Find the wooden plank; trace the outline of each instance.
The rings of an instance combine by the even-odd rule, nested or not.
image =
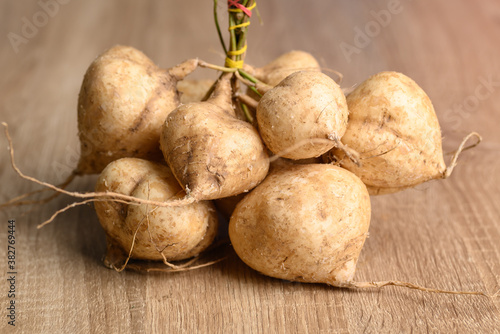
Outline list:
[[[372,226],[358,265],[356,280],[396,279],[443,289],[484,291],[493,295],[500,287],[500,133],[497,129],[500,119],[496,107],[500,102],[498,23],[500,5],[495,1],[433,1],[431,6],[427,1],[279,1],[258,2],[264,26],[252,21],[247,62],[260,66],[287,50],[302,49],[313,53],[324,67],[342,71],[346,88],[381,70],[399,70],[415,79],[430,94],[442,127],[444,151],[453,151],[467,132],[477,129],[485,141],[474,150],[465,152],[450,180],[432,182],[401,193],[372,198]],[[0,212],[0,249],[0,278],[7,280],[7,219],[16,219],[16,312],[16,331],[28,333],[162,333],[166,332],[299,333],[469,332],[500,333],[500,298],[439,295],[392,287],[366,291],[347,291],[322,285],[293,283],[265,277],[246,267],[231,250],[226,261],[194,272],[143,274],[129,271],[118,273],[103,267],[101,260],[105,250],[105,240],[92,206],[79,207],[62,214],[55,222],[38,231],[37,224],[74,199],[61,196],[44,206],[10,208]],[[196,56],[216,64],[224,62],[214,26],[210,1],[103,1],[91,0],[62,3],[52,17],[14,51],[7,34],[22,34],[23,19],[33,22],[33,17],[43,10],[37,2],[4,1],[0,5],[0,30],[3,35],[0,59],[0,120],[9,122],[20,168],[28,174],[52,183],[60,183],[77,163],[76,101],[83,74],[92,59],[106,48],[118,43],[132,45],[142,50],[163,68]],[[6,139],[0,135],[0,202],[38,187],[17,177],[9,165]],[[6,319],[8,286],[3,284],[0,300],[2,307],[0,333],[13,332]],[[81,191],[92,191],[97,177],[89,176],[77,179],[69,188]],[[373,28],[365,43],[356,44],[358,32]],[[340,45],[353,45],[359,50],[348,57]],[[215,78],[217,74],[202,69],[193,76]],[[221,25],[225,26],[224,2],[220,1]],[[389,11],[385,25],[379,18]]]

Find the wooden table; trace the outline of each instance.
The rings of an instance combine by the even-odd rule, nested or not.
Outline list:
[[[485,138],[480,146],[463,154],[451,179],[433,182],[396,194],[372,198],[372,226],[357,268],[356,280],[378,280],[395,279],[443,289],[483,291],[491,295],[500,289],[500,111],[500,5],[498,1],[409,1],[277,1],[259,1],[263,26],[254,18],[250,31],[247,62],[260,66],[289,49],[301,49],[313,53],[324,67],[343,72],[345,88],[361,82],[370,75],[383,70],[399,70],[416,80],[432,99],[442,127],[444,151],[454,151],[463,136],[475,129]],[[40,231],[35,226],[74,199],[62,196],[45,205],[11,208],[0,211],[1,332],[15,332],[7,323],[9,296],[7,257],[8,219],[15,219],[16,278],[15,285],[16,331],[26,333],[342,333],[425,332],[500,333],[500,298],[430,294],[396,287],[362,291],[347,291],[323,285],[291,283],[262,276],[244,265],[231,250],[228,259],[210,267],[189,272],[144,274],[128,271],[119,273],[105,268],[101,261],[106,248],[103,233],[92,207],[79,207],[67,212]],[[76,164],[79,149],[76,120],[76,101],[83,74],[95,55],[117,43],[138,47],[161,66],[168,67],[193,56],[222,65],[223,57],[213,22],[211,1],[58,0],[45,0],[46,10],[35,1],[2,1],[0,7],[0,120],[9,123],[20,169],[27,174],[54,184],[61,182]],[[19,178],[10,167],[6,139],[0,135],[0,202],[40,187]],[[96,176],[75,179],[70,190],[92,191]],[[215,71],[198,70],[194,78],[216,78]],[[224,1],[220,1],[221,26],[226,29]]]

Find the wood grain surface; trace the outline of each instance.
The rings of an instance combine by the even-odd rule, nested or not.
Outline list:
[[[397,194],[372,197],[372,223],[369,237],[361,254],[355,278],[362,281],[396,279],[439,289],[483,291],[493,295],[500,287],[500,2],[493,0],[471,1],[466,0],[294,1],[277,0],[258,2],[263,25],[255,18],[250,29],[247,62],[260,67],[285,51],[298,48],[313,53],[324,67],[344,73],[343,86],[349,87],[382,70],[399,70],[416,80],[432,99],[442,127],[444,152],[452,152],[470,130],[479,131],[485,139],[480,146],[463,154],[451,179],[429,183]],[[228,259],[210,267],[184,273],[158,273],[116,272],[101,265],[106,246],[104,236],[92,206],[73,208],[42,229],[35,226],[74,199],[61,196],[47,204],[3,209],[0,217],[0,332],[39,333],[470,333],[500,333],[500,298],[432,294],[390,286],[379,290],[349,291],[318,284],[292,283],[265,277],[245,266],[230,249]],[[222,65],[223,57],[213,22],[211,1],[60,0],[47,16],[39,1],[0,1],[0,121],[9,122],[19,167],[27,174],[54,184],[60,183],[77,164],[79,147],[76,120],[76,101],[83,75],[93,58],[105,49],[118,43],[136,46],[162,67],[169,67],[193,56]],[[6,140],[0,135],[0,202],[40,187],[19,178],[10,167]],[[8,325],[9,289],[7,259],[8,219],[16,219],[16,327]],[[95,186],[95,175],[76,179],[69,189],[88,192]],[[192,77],[214,79],[218,74],[209,70],[198,70]],[[221,26],[226,27],[224,1],[220,1]],[[29,31],[29,23],[39,25]],[[12,40],[13,33],[23,39]],[[54,5],[55,0],[41,0]]]

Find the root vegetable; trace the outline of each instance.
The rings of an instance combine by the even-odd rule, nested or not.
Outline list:
[[[273,88],[263,95],[257,107],[257,120],[261,136],[267,147],[275,154],[286,152],[281,156],[291,159],[307,159],[322,155],[340,143],[339,139],[344,135],[347,125],[348,111],[345,96],[337,83],[325,74],[313,71],[301,71],[290,75]],[[323,143],[306,143],[313,139],[324,139]]]
[[[123,157],[135,157],[155,160],[162,159],[158,144],[162,125],[168,114],[179,105],[179,98],[176,86],[177,82],[195,69],[197,65],[197,60],[190,60],[168,70],[159,69],[146,55],[134,48],[120,45],[111,48],[99,56],[89,67],[84,77],[78,101],[78,126],[81,145],[81,157],[76,172],[80,174],[88,174],[99,173],[110,162]]]
[[[321,71],[320,67],[316,59],[311,54],[304,51],[294,50],[281,55],[263,67],[255,68],[247,64],[244,67],[245,71],[261,82],[256,87],[260,94],[258,95],[250,89],[247,89],[248,96],[257,101],[260,100],[261,95],[278,84],[288,76],[298,71]],[[249,112],[254,126],[258,127],[255,116],[255,108],[250,108]],[[247,116],[237,112],[237,117],[244,120],[249,120]]]
[[[357,261],[368,233],[371,209],[368,191],[360,179],[350,172],[337,166],[321,164],[301,165],[292,165],[288,163],[277,166],[264,181],[238,203],[229,223],[229,236],[235,252],[247,265],[267,276],[293,281],[309,283],[325,283],[337,287],[357,289],[378,288],[390,285],[437,293],[480,295],[492,298],[499,294],[492,295],[479,291],[454,291],[423,287],[412,283],[398,281],[358,282],[353,280]]]
[[[212,243],[217,230],[217,216],[212,203],[204,201],[180,207],[155,207],[147,204],[133,205],[124,204],[113,201],[96,201],[95,208],[101,224],[106,233],[108,246],[108,251],[105,262],[108,266],[117,268],[127,262],[128,257],[135,259],[172,261],[190,258],[200,253]],[[114,192],[154,201],[166,201],[185,193],[182,189],[168,167],[157,163],[135,158],[122,158],[111,163],[104,169],[99,178],[96,187],[96,192]]]
[[[195,102],[180,106],[167,117],[160,140],[161,148],[167,162],[176,178],[186,191],[190,200],[204,200],[221,198],[236,195],[251,189],[261,182],[267,174],[269,164],[269,160],[263,144],[257,131],[248,123],[235,118],[231,100],[230,75],[225,75],[218,83],[213,95],[207,102]]]
[[[307,70],[308,71],[320,71],[320,67],[316,59],[309,53],[298,50],[293,50],[282,55],[272,61],[263,67],[259,68],[253,68],[247,65],[245,69],[251,74],[259,80],[271,86],[275,86],[288,76],[294,72]]]
[[[229,219],[234,211],[237,205],[246,195],[246,192],[238,195],[219,199],[215,200],[214,203],[217,209],[222,215],[224,218]],[[311,164],[315,163],[317,164],[321,163],[321,159],[317,159],[295,160],[291,160],[275,157],[270,159],[270,164],[269,173],[272,173],[282,168],[287,168],[296,164]]]
[[[160,69],[143,53],[132,47],[117,45],[104,52],[93,61],[87,70],[82,83],[78,101],[78,126],[81,149],[80,159],[76,168],[58,188],[63,189],[78,175],[100,173],[107,164],[122,157],[137,157],[152,160],[163,160],[159,145],[159,138],[162,126],[167,114],[180,104],[176,84],[197,67],[198,59],[192,59],[167,70]],[[57,193],[41,200],[33,201],[23,199],[43,191],[38,190],[15,197],[0,206],[31,204],[43,204],[56,197]]]
[[[320,282],[338,286],[352,280],[357,260],[367,235],[370,221],[370,199],[365,186],[355,175],[344,169],[330,165],[310,164],[312,165],[292,165],[280,168],[273,172],[257,187],[238,204],[230,220],[229,231],[231,242],[237,254],[247,265],[264,274],[272,277],[301,282]]]
[[[341,165],[356,174],[368,187],[371,194],[379,194],[395,192],[434,179],[444,178],[450,174],[454,164],[447,169],[443,159],[440,127],[432,103],[424,91],[409,77],[397,72],[381,72],[369,78],[355,89],[347,98],[350,115],[346,132],[342,139],[344,144],[361,153],[360,157],[361,165],[357,165],[348,159],[343,159],[344,153],[336,148],[329,155]]]

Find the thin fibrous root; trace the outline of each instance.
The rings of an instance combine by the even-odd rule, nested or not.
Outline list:
[[[337,80],[335,80],[339,86],[342,83],[344,76],[342,73],[336,70],[328,68],[322,67],[321,66],[321,71],[324,72],[328,72],[333,73],[338,76]]]
[[[356,87],[356,85],[351,85],[353,86],[347,87],[341,88],[341,89],[345,96],[349,95],[352,91],[353,92]]]
[[[160,252],[163,258],[163,263],[171,269],[161,268],[154,268],[154,267],[146,269],[147,272],[153,271],[174,272],[178,272],[194,270],[212,265],[222,261],[229,257],[226,255],[214,260],[199,265],[191,266],[194,263],[200,260],[201,254],[196,255],[191,259],[184,263],[179,265],[174,264],[168,261],[162,252]],[[215,243],[210,246],[203,252],[205,253],[224,245],[229,243],[221,240],[220,242]]]
[[[147,228],[149,232],[149,214],[148,205],[146,205],[146,214],[144,218],[140,221],[135,230],[134,233],[131,245],[129,250],[128,255],[122,267],[118,268],[113,263],[112,267],[118,272],[120,272],[124,270],[129,262],[131,258],[132,254],[134,248],[137,235],[140,228],[144,222],[145,220],[147,223]],[[149,181],[148,184],[148,200],[150,195]],[[159,207],[156,207],[152,210],[154,211]]]
[[[476,132],[471,132],[465,137],[464,138],[458,148],[454,153],[450,164],[445,170],[442,175],[442,178],[445,179],[449,177],[452,173],[454,168],[456,167],[458,158],[460,154],[464,151],[472,148],[478,145],[482,141],[482,137]],[[465,145],[470,138],[473,138],[471,137],[476,137],[477,141],[469,146],[465,147]]]
[[[114,269],[118,272],[120,272],[124,270],[129,262],[131,258],[132,254],[135,244],[136,237],[139,230],[144,221],[144,218],[138,225],[134,233],[131,246],[127,257],[123,265],[119,268],[114,265],[116,264],[112,264],[113,269]]]
[[[148,210],[148,204],[146,204],[146,213],[135,229],[131,244],[126,258],[122,265],[118,267],[115,263],[112,263],[110,267],[114,269],[115,271],[120,272],[126,269],[130,269],[138,271],[144,271],[149,272],[153,271],[168,272],[179,272],[193,270],[209,266],[217,263],[227,258],[227,256],[202,264],[194,266],[191,265],[200,259],[200,254],[197,255],[190,259],[186,262],[181,264],[174,264],[168,261],[163,252],[166,248],[174,244],[169,244],[160,248],[154,241],[150,232],[149,227],[150,222],[149,217],[149,213],[159,209],[156,205],[152,210]],[[161,255],[164,263],[168,268],[151,267],[146,263],[143,264],[137,263],[130,264],[130,262],[136,242],[137,235],[141,227],[146,221],[147,229],[150,234],[150,241]],[[221,245],[222,244],[214,244],[206,250],[213,249]],[[149,182],[148,184],[148,200],[150,195]],[[86,202],[102,200],[100,199],[91,199]],[[108,256],[109,254],[109,250],[113,248],[108,248]],[[84,204],[82,201],[77,204]],[[120,248],[115,248],[113,249],[118,250]]]
[[[200,60],[198,64],[199,66],[203,68],[207,68],[223,72],[227,73],[236,72],[237,72],[238,69],[236,68],[232,68],[216,65]]]
[[[207,68],[219,71],[223,72],[222,73],[219,77],[211,86],[205,94],[203,98],[201,100],[202,102],[208,100],[214,91],[217,83],[220,79],[224,73],[232,73],[237,71],[236,67],[234,69],[222,66],[220,66],[208,63],[204,61],[200,60],[198,64],[199,66],[203,68]]]
[[[61,194],[57,192],[46,198],[38,200],[31,200],[21,201],[21,200],[36,194],[44,192],[51,190],[52,189],[44,188],[26,193],[18,196],[4,203],[0,204],[0,209],[4,207],[13,206],[17,206],[35,204],[43,204],[47,203]],[[57,186],[58,188],[65,189],[74,179],[79,174],[74,170],[65,181]]]
[[[136,236],[140,227],[143,223],[144,219],[143,219],[135,231],[132,243],[127,257],[124,264],[119,268],[114,265],[112,266],[116,271],[120,272],[127,268],[128,269],[139,271],[154,272],[152,271],[161,272],[180,272],[194,270],[202,268],[213,265],[220,262],[224,260],[228,257],[227,255],[217,259],[198,265],[193,266],[191,265],[196,262],[201,258],[200,254],[197,255],[190,259],[186,262],[182,264],[177,265],[169,262],[163,253],[163,250],[160,251],[156,245],[155,246],[162,256],[163,262],[168,268],[154,267],[149,266],[146,264],[142,264],[137,263],[131,264],[129,263],[135,243]],[[221,243],[219,244],[215,244],[209,247],[205,252],[211,249],[213,249],[225,244]],[[168,245],[162,248],[165,249]]]
[[[154,245],[155,249],[159,252],[163,259],[163,263],[173,269],[179,269],[187,267],[197,260],[197,256],[182,265],[176,265],[169,262],[163,252],[166,249],[171,246],[175,245],[175,243],[166,245],[161,248],[157,245],[152,236],[150,228],[150,224],[149,213],[154,211],[158,209],[157,207],[150,211],[148,209],[148,205],[146,205],[146,213],[145,218],[147,222],[147,229],[149,234],[150,242]],[[150,197],[150,186],[148,181],[148,200]],[[129,253],[129,259],[132,252],[132,247]],[[134,239],[135,241],[136,234],[134,234]],[[142,225],[142,220],[141,222],[139,225]]]
[[[160,252],[160,255],[161,253],[163,259],[163,263],[169,267],[174,270],[178,270],[186,268],[188,268],[188,267],[199,259],[199,255],[194,256],[194,257],[187,262],[180,265],[176,265],[169,262],[163,253],[164,252]]]
[[[135,201],[131,201],[118,199],[98,198],[89,198],[91,199],[84,200],[80,202],[75,202],[71,204],[69,204],[63,208],[58,210],[48,219],[37,226],[38,230],[39,229],[50,223],[60,214],[74,207],[87,204],[93,202],[102,202],[111,201],[124,204],[131,205],[138,205],[140,204]],[[155,211],[158,207],[157,205],[151,212]],[[146,205],[150,204],[151,203],[146,203]],[[177,194],[173,196],[177,196],[179,194]]]
[[[362,154],[366,154],[373,151],[377,150],[380,146],[384,145],[386,142],[383,143],[372,149],[360,153],[353,149],[349,148],[347,149],[351,150],[356,153],[355,158],[356,156],[359,160],[359,164],[357,164],[358,168],[362,166],[362,160],[366,160],[382,156],[391,152],[397,148],[401,143],[402,142],[398,140],[398,141],[395,146],[383,152],[369,156],[365,157],[361,157]],[[330,164],[338,165],[342,165],[345,157],[340,158],[333,154],[330,154],[329,157],[331,160]],[[355,164],[356,162],[350,158]],[[344,151],[346,154],[347,155],[347,151]]]
[[[491,298],[497,298],[498,292],[493,295],[488,294],[484,292],[478,291],[458,291],[446,290],[431,288],[423,287],[412,283],[390,280],[392,281],[366,282],[359,282],[351,281],[343,283],[339,283],[331,284],[337,287],[353,289],[362,289],[377,288],[381,288],[385,286],[395,286],[418,290],[421,291],[433,293],[447,294],[460,295],[478,295],[485,296]]]
[[[128,202],[127,204],[137,205],[144,204],[148,204],[161,207],[171,207],[188,205],[196,202],[196,196],[192,196],[192,193],[187,193],[185,197],[183,198],[164,202],[148,200],[135,197],[114,192],[91,192],[85,193],[73,192],[65,190],[46,182],[35,179],[22,173],[15,163],[12,139],[9,133],[7,123],[3,122],[1,123],[5,128],[5,132],[9,145],[11,166],[18,175],[22,178],[43,186],[60,193],[73,197],[86,199],[93,198],[101,198],[110,201],[122,200]]]
[[[182,267],[177,269],[169,268],[153,267],[149,267],[146,265],[141,265],[136,263],[132,264],[128,264],[127,269],[138,271],[153,272],[166,272],[170,273],[175,272],[181,272],[194,270],[210,266],[218,263],[226,259],[229,256],[225,256],[218,259],[207,262],[202,264],[189,267]]]
[[[337,147],[343,151],[348,157],[351,161],[359,167],[361,166],[360,157],[360,153],[355,150],[342,143],[338,136],[334,135],[329,135],[329,139],[334,141],[335,142]]]
[[[163,263],[172,269],[176,271],[184,271],[185,268],[188,268],[188,270],[200,268],[205,266],[208,264],[204,264],[199,266],[190,267],[193,263],[197,262],[200,258],[200,254],[194,256],[193,258],[182,264],[178,265],[172,263],[167,260],[162,251],[170,245],[168,245],[163,248],[163,250],[159,251],[163,258]],[[207,248],[204,252],[208,252],[221,246],[228,245],[229,242],[222,240],[222,241],[214,243]],[[210,261],[208,265],[217,263],[227,258],[227,256],[224,256],[219,259],[212,261]],[[158,249],[155,244],[156,249]]]
[[[92,199],[87,199],[80,202],[75,202],[71,204],[69,204],[63,208],[58,210],[48,219],[41,223],[37,226],[38,229],[42,228],[52,222],[59,214],[63,213],[68,210],[77,206],[84,205],[92,202],[105,201],[111,201],[120,203],[125,204],[134,205],[138,203],[122,200],[116,199],[112,200],[104,198],[90,198]]]
[[[161,253],[163,259],[163,263],[171,269],[163,268],[157,268],[153,267],[145,269],[148,272],[152,271],[173,272],[179,272],[193,270],[209,266],[221,262],[229,257],[226,255],[214,260],[199,265],[191,266],[194,263],[201,259],[201,254],[196,255],[185,263],[178,265],[168,262],[166,258],[162,252]],[[229,244],[229,242],[225,240],[221,240],[218,242],[216,242],[209,246],[203,253],[207,253],[222,246],[225,246]]]

